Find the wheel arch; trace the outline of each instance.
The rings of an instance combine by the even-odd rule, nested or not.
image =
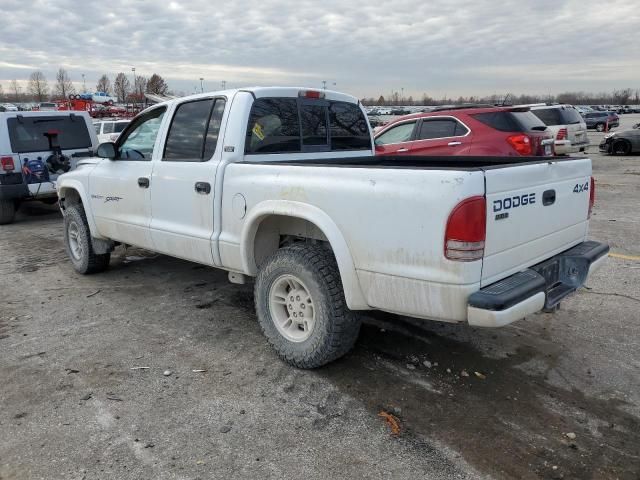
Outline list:
[[[85,208],[85,213],[88,225],[92,236],[99,238],[101,238],[97,233],[97,229],[92,212],[87,207],[90,205],[89,200],[82,184],[78,181],[72,181],[68,181],[63,185],[58,187],[59,206],[63,212],[69,206],[77,204],[82,204]]]
[[[257,273],[259,260],[279,248],[279,243],[266,239],[262,235],[272,236],[276,233],[260,227],[285,219],[300,224],[300,220],[310,227],[312,234],[302,236],[326,241],[331,248],[336,259],[347,303],[350,309],[369,309],[361,288],[351,253],[347,243],[339,228],[327,214],[319,208],[302,202],[269,200],[261,203],[254,207],[247,216],[240,241],[242,263],[244,271],[254,277]],[[262,246],[260,251],[256,256],[256,246]]]

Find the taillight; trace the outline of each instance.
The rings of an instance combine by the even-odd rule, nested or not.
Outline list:
[[[567,138],[568,134],[568,132],[566,128],[561,128],[558,132],[556,138],[556,140],[563,140]]]
[[[445,258],[456,261],[473,261],[481,259],[484,255],[484,251],[486,232],[486,202],[484,196],[474,196],[466,199],[460,202],[453,210],[449,216],[446,226],[444,248]]]
[[[588,218],[591,216],[594,204],[595,204],[595,181],[594,177],[591,177],[590,180],[589,201]]]
[[[518,134],[507,137],[507,142],[515,149],[518,154],[526,156],[532,154],[532,149],[531,140],[529,136],[524,134]]]
[[[4,157],[0,157],[0,162],[3,170],[7,172],[13,171],[15,168],[13,157],[9,156],[2,156]]]

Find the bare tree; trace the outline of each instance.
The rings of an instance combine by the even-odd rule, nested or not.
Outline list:
[[[18,102],[20,99],[20,92],[21,88],[18,83],[15,79],[10,82],[10,89],[13,96],[13,101]]]
[[[75,89],[65,69],[59,68],[56,77],[55,93],[58,98],[63,99],[67,99],[70,94],[75,93]]]
[[[108,76],[105,74],[103,74],[98,81],[98,82],[96,86],[96,91],[99,92],[103,92],[109,94],[111,93],[111,83]]]
[[[114,94],[116,95],[118,102],[125,102],[131,87],[130,83],[127,77],[124,73],[120,72],[115,78],[113,86]]]
[[[143,76],[137,76],[135,79],[134,91],[133,93],[138,101],[142,101],[144,94],[146,90],[147,82],[147,78]]]
[[[159,75],[154,73],[150,78],[147,83],[146,88],[146,92],[148,93],[162,95],[166,94],[168,90],[168,86],[163,78]]]
[[[622,90],[615,90],[613,93],[613,99],[616,104],[623,105],[628,104],[629,100],[633,96],[633,91],[630,87]]]
[[[41,71],[34,71],[30,76],[28,89],[30,94],[34,96],[38,101],[38,102],[42,102],[46,97],[49,89],[47,81],[44,75]]]
[[[4,91],[2,86],[0,83],[0,100],[4,100]]]

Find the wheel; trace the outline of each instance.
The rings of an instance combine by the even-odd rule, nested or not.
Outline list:
[[[0,200],[0,225],[9,224],[13,222],[15,218],[16,208],[16,204],[11,200]]]
[[[64,241],[65,249],[76,271],[83,274],[97,273],[103,271],[108,267],[110,259],[110,253],[102,254],[99,255],[94,253],[89,229],[84,210],[82,205],[76,204],[66,208],[64,216]]]
[[[258,319],[263,332],[280,357],[290,365],[300,368],[317,368],[345,355],[354,345],[360,329],[360,316],[347,308],[338,268],[331,251],[320,246],[301,244],[280,249],[263,262],[259,270],[254,289],[254,297]]]
[[[596,124],[596,127],[595,127],[598,132],[603,132],[605,129],[605,124],[601,123]]]
[[[627,141],[622,139],[614,142],[611,148],[611,153],[614,155],[628,155],[631,151],[631,144]]]

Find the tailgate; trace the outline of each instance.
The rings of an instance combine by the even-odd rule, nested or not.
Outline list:
[[[540,262],[585,240],[587,234],[591,164],[591,159],[572,159],[485,169],[487,209],[487,226],[481,285],[485,286]]]

